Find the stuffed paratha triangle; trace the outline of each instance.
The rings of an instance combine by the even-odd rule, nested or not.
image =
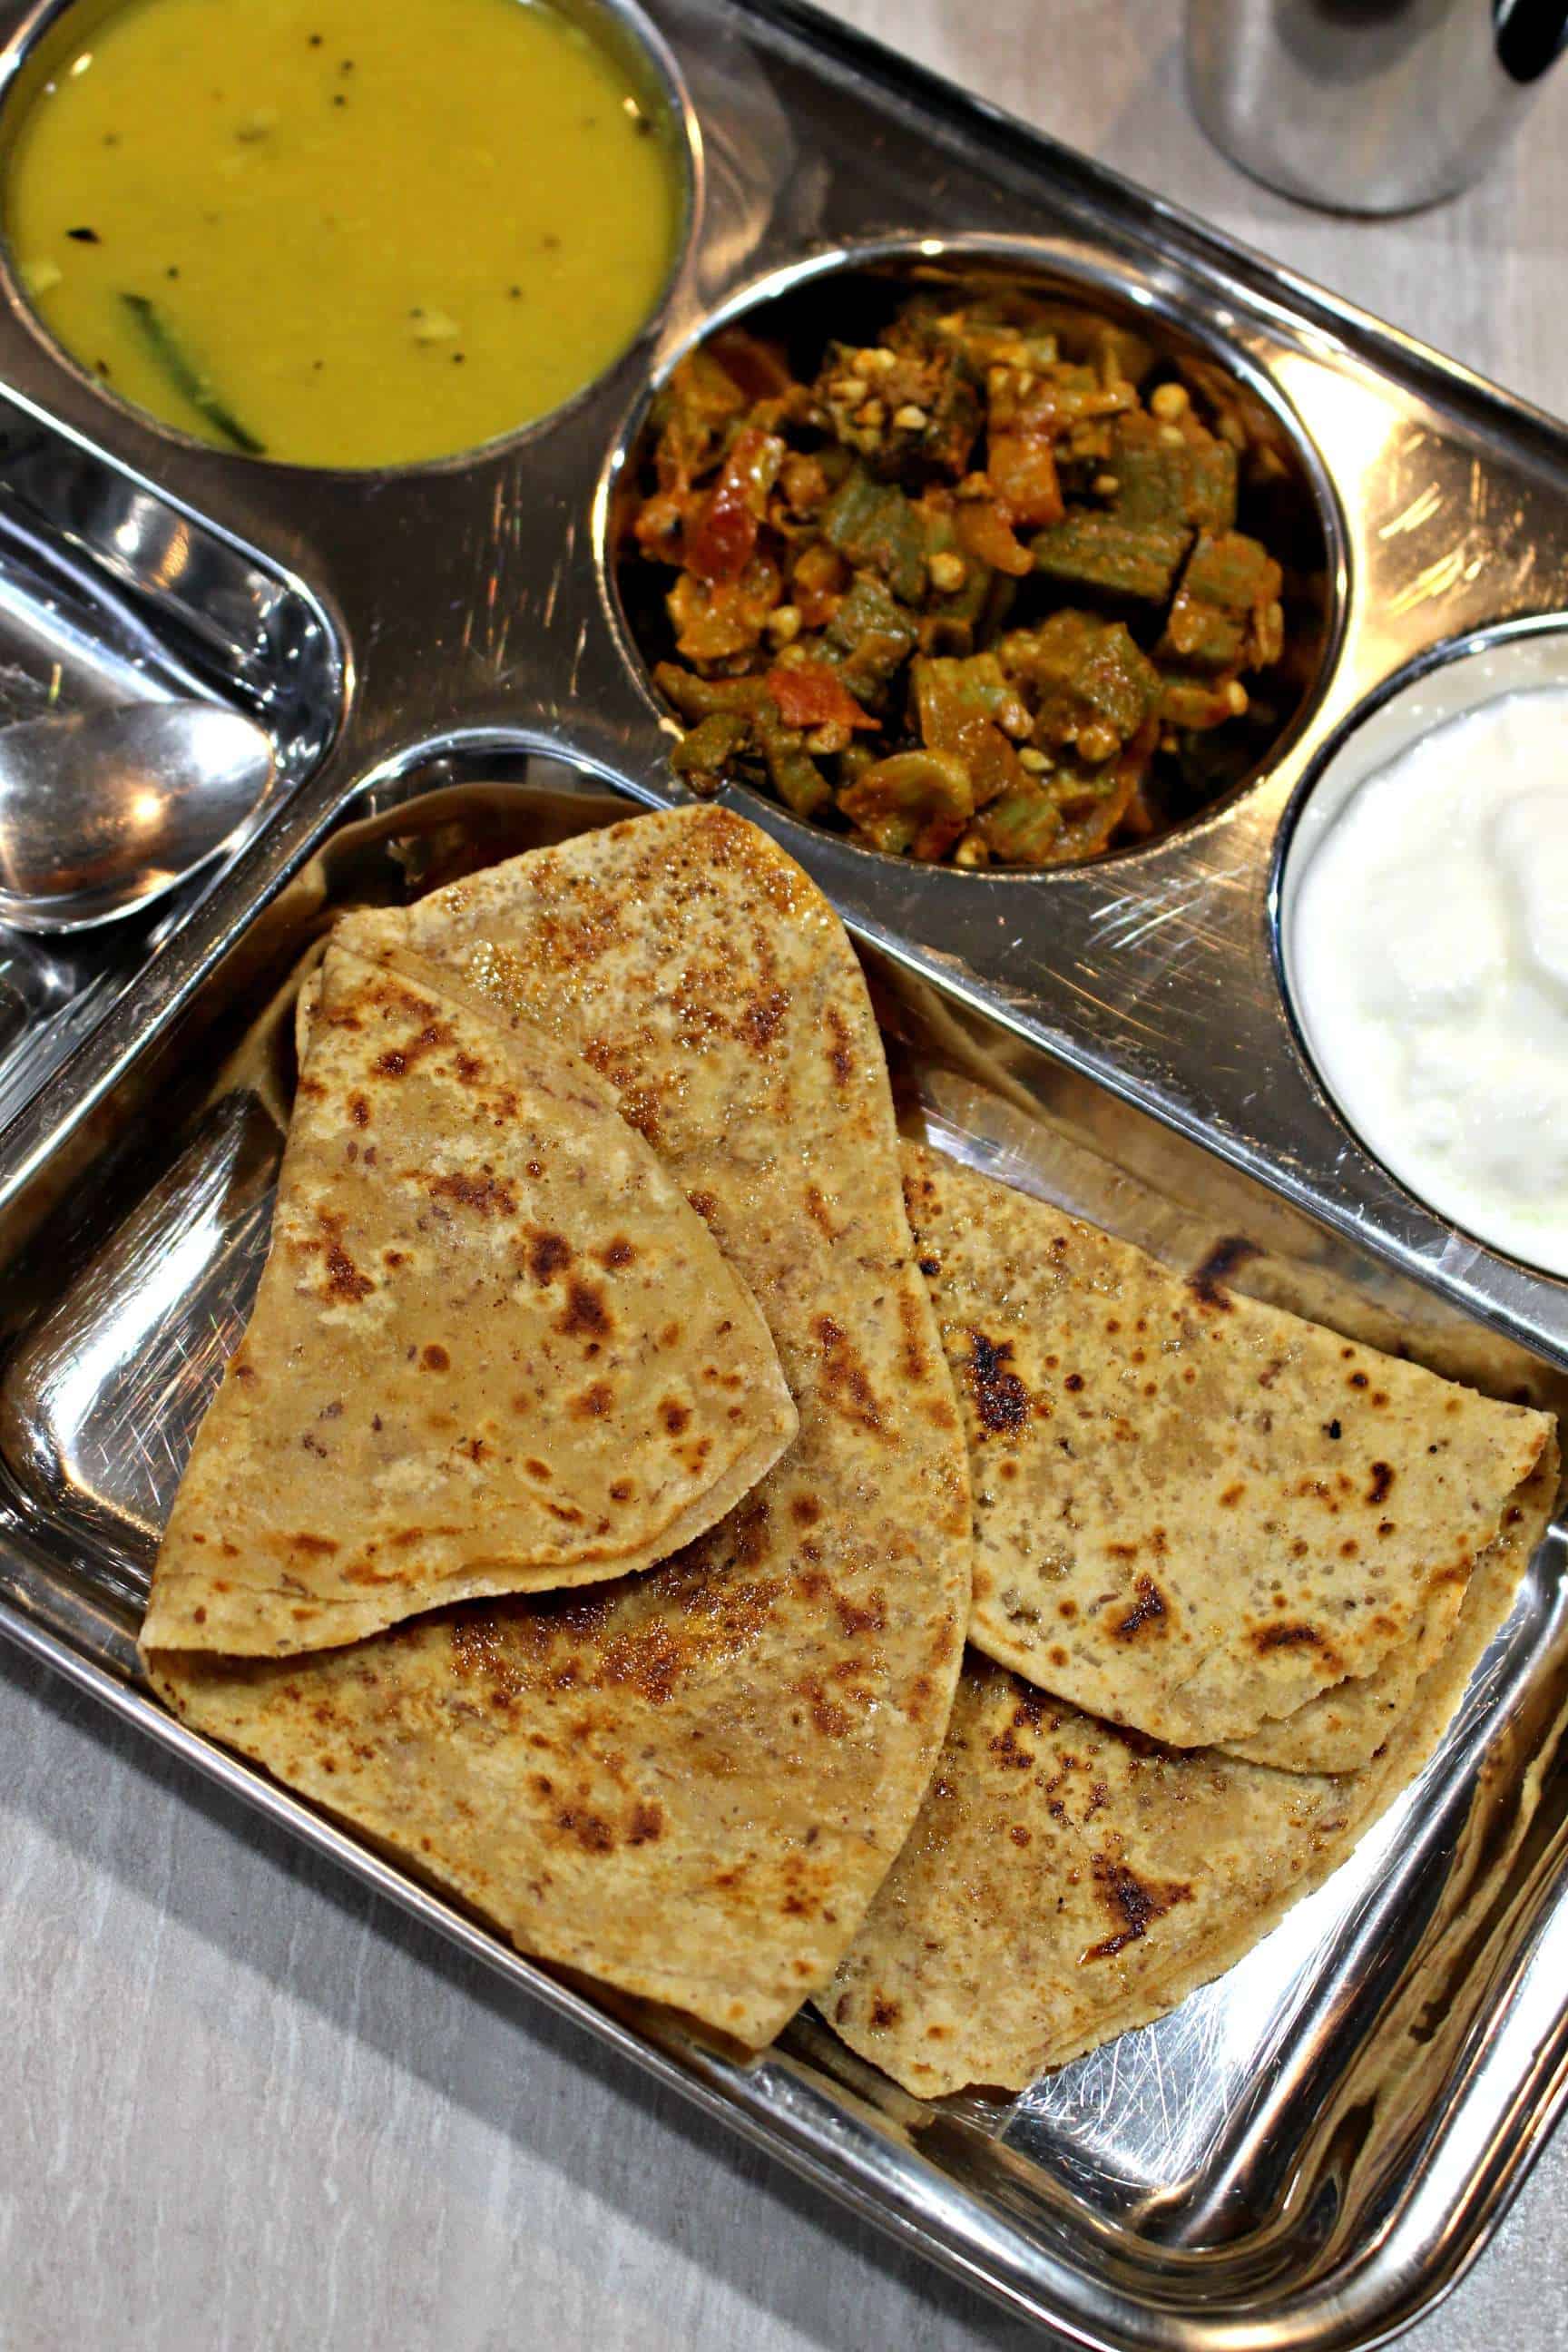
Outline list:
[[[270,1250],[249,1328],[202,1427],[161,1549],[143,1637],[147,1647],[276,1655],[349,1643],[426,1608],[479,1596],[579,1585],[650,1566],[716,1523],[776,1460],[795,1434],[797,1418],[763,1316],[705,1227],[595,1072],[531,1024],[476,1003],[415,961],[395,971],[330,947],[282,1164]]]
[[[904,1146],[906,1196],[971,1444],[976,1509],[973,1643],[1057,1696],[1176,1747],[1243,1741],[1350,1679],[1369,1676],[1397,1652],[1430,1660],[1452,1633],[1474,1562],[1498,1535],[1506,1507],[1540,1457],[1552,1427],[1550,1415],[1484,1397],[1273,1307],[1177,1276],[1135,1248],[919,1145]]]

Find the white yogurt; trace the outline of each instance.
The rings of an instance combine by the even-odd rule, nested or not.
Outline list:
[[[1313,852],[1294,898],[1287,948],[1293,1002],[1323,1081],[1364,1143],[1418,1198],[1468,1233],[1543,1270],[1568,1275],[1568,688],[1510,693],[1438,726],[1362,782]]]

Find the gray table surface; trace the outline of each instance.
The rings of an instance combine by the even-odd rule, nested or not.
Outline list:
[[[154,1754],[28,1664],[0,1652],[0,2343],[10,2352],[127,2351],[497,2352],[593,2346],[595,2352],[924,2351],[1037,2340],[549,2019],[523,2009],[430,1939]],[[839,0],[845,16],[1552,409],[1568,408],[1568,311],[1561,269],[1568,198],[1568,69],[1542,100],[1512,156],[1474,193],[1437,212],[1393,225],[1356,225],[1304,213],[1253,186],[1206,147],[1184,106],[1173,5],[1144,0]],[[1496,2242],[1450,2302],[1409,2339],[1422,2352],[1547,2352],[1568,2346],[1568,2134],[1549,2147]]]

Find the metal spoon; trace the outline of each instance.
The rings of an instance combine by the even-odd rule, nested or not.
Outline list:
[[[79,715],[24,721],[0,730],[0,921],[30,932],[73,932],[124,917],[170,890],[230,844],[268,795],[274,777],[274,748],[265,732],[248,718],[226,708],[185,700],[137,704]]]

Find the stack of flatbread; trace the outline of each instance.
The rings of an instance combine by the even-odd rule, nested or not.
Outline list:
[[[971,1446],[976,1535],[971,1655],[927,1805],[825,2004],[841,2034],[910,2089],[932,2095],[976,2081],[1013,2087],[1165,2010],[1241,1956],[1296,1898],[1324,1878],[1427,1759],[1513,1598],[1554,1502],[1559,1467],[1550,1416],[1485,1398],[1198,1277],[1184,1281],[1137,1250],[916,1146],[905,1147],[906,1187],[921,1263],[931,1287]]]
[[[524,1949],[763,2046],[813,1995],[848,2042],[915,2092],[1014,2084],[1158,2013],[1231,1962],[1338,1860],[1429,1753],[1516,1589],[1556,1490],[1552,1423],[1198,1281],[896,1138],[883,1050],[847,936],[812,883],[767,837],[723,810],[652,815],[512,861],[398,912],[346,917],[302,1003],[300,1070],[268,1257],[250,1327],[203,1426],[162,1548],[142,1640],[152,1680],[171,1706],[467,1900]]]
[[[718,810],[647,817],[513,861],[395,916],[351,917],[333,936],[310,1016],[268,1263],[252,1322],[203,1428],[160,1555],[142,1643],[153,1683],[171,1706],[466,1898],[524,1948],[763,2045],[831,1976],[912,1822],[945,1732],[968,1610],[971,1508],[963,1435],[928,1295],[911,1256],[887,1071],[861,974],[842,927],[807,877],[758,831]]]

